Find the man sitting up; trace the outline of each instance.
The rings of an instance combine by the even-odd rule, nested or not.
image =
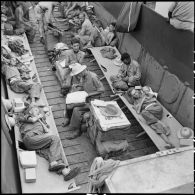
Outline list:
[[[80,42],[78,39],[74,38],[71,41],[71,43],[72,49],[68,50],[62,51],[60,57],[59,56],[59,61],[63,61],[64,59],[65,67],[63,68],[62,69],[59,65],[58,68],[59,70],[57,71],[61,71],[58,73],[60,74],[62,78],[60,80],[62,79],[61,88],[61,93],[64,95],[66,95],[70,89],[71,87],[71,79],[69,65],[71,64],[78,63],[82,64],[83,62],[84,56],[85,58],[85,54],[84,52],[80,50]]]
[[[73,75],[73,84],[72,91],[85,91],[88,93],[88,97],[87,98],[91,97],[92,98],[98,98],[104,91],[104,87],[100,80],[98,78],[96,74],[87,70],[85,65],[81,65],[76,63],[75,65],[71,65],[72,69],[71,74],[72,77]],[[83,105],[85,106],[78,107],[74,107],[72,115],[69,126],[65,127],[70,133],[66,138],[69,139],[73,139],[77,137],[81,134],[80,127],[81,129],[82,115],[85,113],[89,111],[89,106],[87,103]]]
[[[194,2],[192,1],[185,1],[183,2],[172,2],[169,8],[168,16],[169,18],[170,24],[174,26],[177,29],[189,30],[193,32],[194,32]]]
[[[131,87],[135,86],[140,85],[140,81],[141,75],[140,66],[137,61],[131,59],[130,55],[127,53],[123,53],[121,56],[121,60],[123,63],[119,71],[118,75],[114,75],[110,77],[111,82],[112,80],[113,85],[117,90],[121,90],[125,91],[130,87]]]
[[[75,168],[71,170],[70,169],[68,165],[63,161],[62,156],[62,152],[60,142],[60,138],[56,135],[49,133],[49,126],[46,122],[46,119],[44,113],[41,113],[41,111],[39,107],[30,105],[22,116],[18,116],[17,120],[21,123],[20,130],[24,145],[28,150],[35,150],[39,155],[43,157],[47,160],[49,161],[49,171],[56,172],[63,175],[64,176],[64,180],[67,181],[75,177],[79,172],[79,168]]]
[[[66,57],[66,65],[69,65],[74,63],[78,63],[82,64],[83,62],[84,56],[85,58],[85,54],[84,52],[80,50],[80,40],[75,38],[74,37],[71,41],[72,50],[71,48],[71,50],[67,50],[65,51],[66,55],[65,53]],[[63,56],[63,53],[62,54]]]
[[[118,39],[116,33],[116,28],[115,30],[116,24],[115,22],[112,22],[108,27],[103,30],[103,29],[100,25],[100,27],[95,26],[91,35],[89,43],[88,42],[87,47],[93,46],[96,47],[107,46],[109,45],[114,47],[115,45],[117,48],[118,43]]]
[[[33,28],[31,23],[30,22],[30,21],[25,18],[24,17],[23,7],[23,3],[22,1],[18,1],[16,2],[17,6],[17,7],[15,11],[16,23],[16,29],[24,29],[24,30],[26,33],[29,43],[33,43],[35,37],[36,31],[37,30]]]
[[[84,12],[83,12],[79,14],[79,18],[81,23],[81,29],[80,29],[78,34],[75,35],[75,37],[80,39],[82,46],[83,47],[90,41],[90,37],[93,30],[93,28],[92,24],[88,18],[86,18],[86,16]]]
[[[131,87],[128,91],[127,93],[129,97],[129,102],[134,105],[133,107],[136,111],[137,113],[142,115],[146,122],[156,133],[160,135],[160,136],[167,144],[167,148],[169,148],[173,147],[173,145],[169,139],[168,136],[170,133],[170,128],[164,124],[161,120],[163,115],[163,110],[162,106],[158,103],[156,97],[157,97],[157,93],[152,92],[151,88],[147,86],[141,87],[142,86],[138,86],[134,87]]]

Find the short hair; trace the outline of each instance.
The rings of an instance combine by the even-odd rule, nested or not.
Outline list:
[[[125,59],[130,61],[131,63],[131,58],[129,54],[125,52],[125,54],[124,52],[121,56],[121,61],[124,61]]]
[[[83,12],[82,12],[78,15],[81,16],[85,17],[85,13]]]
[[[113,25],[111,26],[116,27],[116,22],[111,22],[110,25]]]
[[[80,40],[76,38],[72,38],[71,43],[72,45],[76,43],[80,44]]]

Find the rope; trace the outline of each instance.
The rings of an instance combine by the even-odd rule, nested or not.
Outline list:
[[[115,161],[111,159],[105,161],[101,158],[103,157],[96,157],[93,162],[91,166],[89,177],[89,193],[101,193],[101,187],[104,183],[105,180],[114,169],[118,166],[120,162],[119,160]]]
[[[131,13],[132,7],[132,3],[131,1],[130,5],[129,18],[128,33],[129,32],[130,26]]]

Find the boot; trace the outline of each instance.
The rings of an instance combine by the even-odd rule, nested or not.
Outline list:
[[[70,172],[64,175],[64,180],[67,181],[77,176],[80,172],[80,168],[78,167],[76,167],[72,169],[69,171]]]
[[[66,127],[69,123],[70,122],[69,118],[65,118],[63,123],[62,124],[63,127]]]
[[[70,140],[78,137],[82,134],[80,130],[81,129],[75,129],[73,130],[68,132],[68,135],[66,135],[66,139]]]

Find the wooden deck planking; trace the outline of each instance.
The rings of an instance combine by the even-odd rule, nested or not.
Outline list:
[[[54,74],[51,70],[51,65],[48,59],[47,53],[45,51],[44,46],[40,43],[39,39],[39,35],[36,35],[35,43],[30,45],[33,55],[34,55],[38,73],[41,80],[42,85],[48,101],[49,105],[52,106],[52,111],[62,144],[69,163],[71,168],[78,166],[81,167],[81,173],[77,176],[75,180],[77,185],[81,185],[81,189],[74,192],[87,192],[88,186],[88,176],[91,164],[93,160],[97,155],[95,148],[91,143],[85,132],[81,137],[71,140],[67,140],[65,139],[68,132],[61,126],[64,119],[63,114],[65,106],[65,99],[60,96],[60,86],[58,81]],[[129,158],[133,158],[156,152],[157,150],[152,141],[145,135],[139,138],[136,138],[136,135],[142,131],[135,119],[129,132],[128,133],[128,137],[127,139],[129,144],[128,151],[116,158],[123,160]],[[96,61],[90,62],[93,58],[86,58],[84,63],[87,65],[89,70],[95,72],[100,78],[103,77],[103,73],[98,66]],[[106,79],[103,79],[102,81],[106,90],[105,94],[100,98],[106,100],[110,100],[110,95],[113,94]],[[63,37],[63,41],[70,46],[70,37],[71,39],[70,31],[66,31]],[[62,29],[66,27],[62,22],[60,25],[55,25]],[[128,118],[132,119],[133,118],[127,110]],[[121,105],[125,105],[124,104],[120,102]]]

